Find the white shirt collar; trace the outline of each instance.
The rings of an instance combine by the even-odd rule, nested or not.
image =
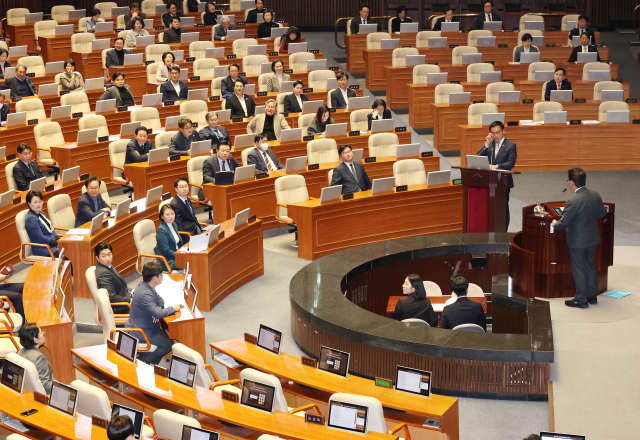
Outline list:
[[[574,194],[578,192],[580,189],[585,188],[584,186],[582,187],[577,188],[574,192]]]

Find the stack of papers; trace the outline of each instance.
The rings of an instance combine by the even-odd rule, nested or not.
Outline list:
[[[164,300],[165,306],[166,308],[175,304],[180,304],[182,307],[185,303],[183,291],[181,287],[182,285],[181,281],[176,281],[172,280],[169,276],[163,276],[162,280],[162,284],[156,287],[156,291],[160,297]]]
[[[582,123],[584,125],[593,125],[600,124],[600,122],[596,120],[583,120]]]
[[[537,122],[533,122],[533,120],[520,120],[519,123],[520,126],[531,126],[544,125],[544,122],[542,121]]]
[[[66,235],[89,235],[90,233],[90,229],[88,228],[75,228],[69,230]]]

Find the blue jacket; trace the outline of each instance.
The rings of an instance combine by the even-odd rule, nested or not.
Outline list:
[[[98,209],[96,212],[94,203],[91,197],[88,193],[85,193],[79,198],[74,228],[78,228],[90,221],[97,215],[100,213],[104,213],[108,215],[108,211],[102,211],[102,208],[110,208],[99,193],[97,197]]]
[[[175,312],[172,306],[165,307],[164,301],[152,287],[147,283],[141,280],[136,287],[132,296],[130,313],[125,327],[130,328],[143,328],[149,337],[161,332],[159,325],[153,322],[153,318],[160,319],[174,314]]]
[[[29,210],[26,217],[25,224],[25,228],[29,236],[30,242],[44,244],[51,246],[54,245],[51,249],[54,253],[58,251],[57,242],[57,236],[54,229],[53,232],[49,232],[39,219],[37,215],[31,210]],[[32,249],[32,253],[37,256],[51,256],[45,248],[33,246]]]
[[[157,244],[154,251],[158,255],[164,256],[167,260],[172,270],[180,269],[175,267],[175,258],[174,254],[176,249],[176,243],[170,230],[168,224],[162,221],[157,231],[156,238]],[[174,228],[176,235],[178,235],[179,241],[177,244],[179,248],[184,244],[182,238],[179,234],[177,225],[174,221],[171,226]],[[163,261],[159,260],[164,265]]]

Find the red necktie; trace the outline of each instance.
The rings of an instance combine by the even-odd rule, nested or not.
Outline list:
[[[488,16],[488,21],[490,21],[491,23],[492,19],[490,14],[486,15]]]
[[[557,90],[561,90],[561,84],[557,84]]]

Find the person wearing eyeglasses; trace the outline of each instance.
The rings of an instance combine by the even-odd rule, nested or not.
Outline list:
[[[353,161],[353,152],[350,145],[344,144],[339,147],[338,151],[342,161],[334,170],[330,186],[342,185],[342,194],[347,194],[369,190],[372,188],[372,184],[362,164]]]
[[[54,257],[58,258],[58,239],[60,238],[57,234],[51,222],[42,211],[44,203],[41,191],[29,191],[26,196],[26,202],[29,209],[26,216],[25,223],[25,229],[29,237],[30,242],[49,246]],[[43,246],[33,246],[32,244],[31,249],[33,255],[47,257],[51,256],[48,249]]]
[[[39,328],[36,323],[27,323],[20,328],[19,333],[20,344],[24,347],[18,351],[18,355],[31,362],[35,365],[38,375],[46,394],[50,394],[52,386],[53,378],[52,369],[51,365],[43,354],[39,349],[46,343],[44,331]]]

